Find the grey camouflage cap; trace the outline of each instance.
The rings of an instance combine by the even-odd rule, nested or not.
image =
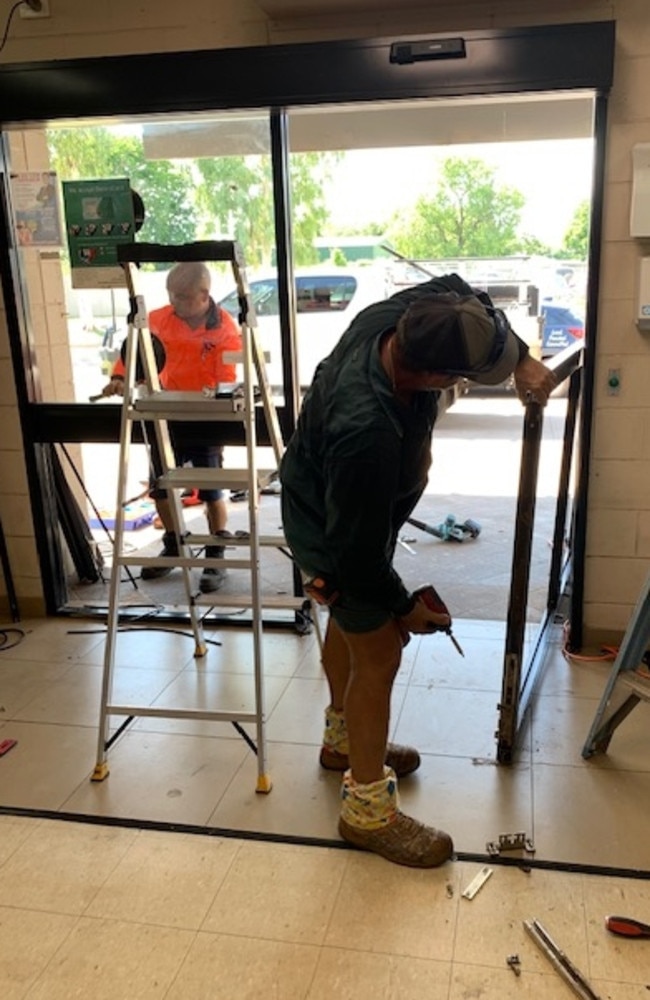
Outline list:
[[[520,344],[502,311],[481,302],[475,295],[460,296],[455,293],[444,293],[429,297],[422,297],[411,304],[399,321],[397,329],[397,340],[402,361],[410,370],[423,370],[464,377],[480,384],[497,385],[509,377],[520,360]]]

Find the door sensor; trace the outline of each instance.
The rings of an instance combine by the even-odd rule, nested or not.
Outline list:
[[[390,63],[407,64],[422,61],[458,58],[466,58],[465,40],[461,38],[448,38],[446,39],[436,39],[412,42],[399,42],[391,44],[390,57]]]

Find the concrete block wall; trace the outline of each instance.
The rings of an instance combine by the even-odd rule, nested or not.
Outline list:
[[[585,619],[585,641],[615,641],[624,630],[650,565],[650,436],[648,385],[650,381],[650,336],[638,333],[635,324],[635,298],[639,257],[648,250],[629,237],[632,147],[638,142],[650,142],[650,103],[647,98],[650,69],[650,19],[647,0],[462,0],[432,4],[390,4],[361,0],[344,4],[334,0],[329,12],[313,12],[318,0],[269,5],[273,18],[264,13],[265,0],[188,0],[182,6],[171,0],[108,0],[103,4],[81,4],[76,0],[50,0],[51,17],[37,20],[15,19],[0,60],[10,62],[210,48],[468,30],[478,28],[614,19],[617,23],[616,68],[609,114],[597,380],[594,411],[593,468],[590,491]],[[0,313],[0,418],[5,417],[0,459],[7,470],[0,482],[0,513],[6,511],[17,491],[26,489],[19,428],[11,413],[13,403],[6,334]],[[25,551],[30,574],[20,578],[20,585],[30,597],[35,589],[33,551]],[[620,394],[611,397],[607,389],[607,374],[613,367],[621,372]],[[29,550],[29,538],[16,535],[11,542]],[[293,8],[291,17],[277,12]]]

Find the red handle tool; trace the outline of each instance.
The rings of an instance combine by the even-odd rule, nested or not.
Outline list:
[[[646,938],[650,937],[650,925],[642,922],[635,919],[622,916],[607,916],[605,923],[606,929],[615,934],[622,936],[636,938]]]
[[[429,584],[418,588],[413,592],[413,596],[422,601],[428,609],[438,614],[444,614],[449,615],[449,611],[443,600],[433,586]],[[444,631],[449,637],[460,655],[464,656],[464,653],[460,645],[452,633],[451,626],[437,626],[431,621],[431,631]]]

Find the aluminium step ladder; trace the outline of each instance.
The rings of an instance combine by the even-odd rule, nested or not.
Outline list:
[[[615,730],[641,701],[650,701],[650,676],[645,676],[638,671],[650,642],[650,575],[648,575],[613,666],[603,695],[582,751],[583,759],[606,751]]]
[[[109,604],[101,697],[97,761],[91,780],[103,781],[108,775],[107,751],[136,717],[158,717],[231,722],[256,753],[258,766],[256,791],[266,793],[272,789],[267,771],[264,699],[262,605],[292,609],[310,616],[310,601],[304,597],[261,597],[260,550],[263,543],[280,548],[287,545],[283,538],[260,536],[258,523],[259,491],[278,470],[263,471],[257,467],[256,442],[256,420],[257,398],[261,401],[277,467],[283,454],[283,444],[260,347],[241,249],[235,241],[203,241],[182,246],[151,244],[123,244],[118,249],[118,259],[123,267],[131,304],[126,348],[113,561],[109,592]],[[187,709],[119,704],[112,702],[113,677],[119,616],[121,566],[170,566],[180,568],[195,646],[195,657],[203,657],[207,651],[199,609],[203,607],[250,607],[254,668],[254,711]],[[183,261],[225,261],[231,264],[240,302],[241,355],[225,354],[224,361],[243,363],[243,384],[195,392],[162,391],[144,298],[136,293],[136,264],[161,261],[172,263]],[[166,489],[180,555],[148,557],[124,554],[124,507],[127,494],[127,476],[133,429],[138,422],[153,429],[161,458],[162,472],[155,484]],[[245,469],[176,468],[167,421],[238,422],[243,426],[246,449]],[[248,492],[249,529],[245,537],[190,534],[185,531],[180,493],[187,488],[223,488]],[[193,567],[246,569],[250,571],[250,593],[240,596],[195,593],[190,572]],[[200,555],[205,547],[225,545],[246,548],[243,558],[209,558]],[[257,743],[251,741],[241,724],[254,723]],[[126,720],[109,736],[110,720],[115,715]]]

